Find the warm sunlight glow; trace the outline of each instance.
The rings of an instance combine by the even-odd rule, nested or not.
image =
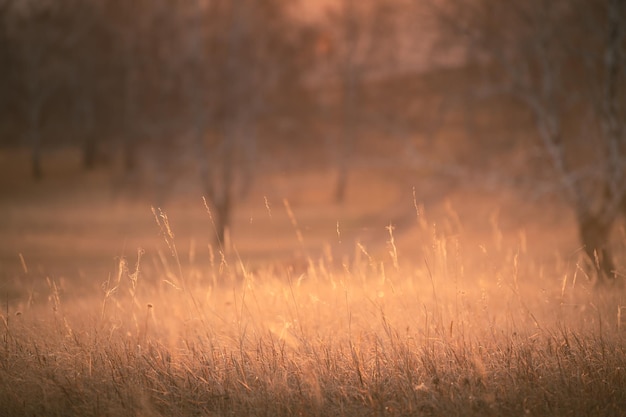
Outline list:
[[[353,417],[624,416],[626,407],[626,3],[622,0],[180,0],[0,0],[0,416]]]

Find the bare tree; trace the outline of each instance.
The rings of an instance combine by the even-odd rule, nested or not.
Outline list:
[[[82,159],[83,169],[92,170],[101,159],[102,153],[100,136],[96,128],[98,115],[102,113],[98,107],[99,98],[110,93],[101,87],[102,81],[108,79],[107,66],[102,64],[111,58],[107,53],[95,52],[106,48],[107,33],[103,15],[98,3],[79,0],[65,0],[64,12],[68,17],[68,23],[65,30],[71,33],[67,47],[68,51],[66,59],[71,61],[68,72],[69,93],[72,97],[74,111],[73,120],[82,150]]]
[[[275,0],[206,1],[202,0],[174,2],[152,0],[136,6],[121,1],[112,12],[121,43],[120,54],[123,58],[124,108],[127,166],[149,171],[148,179],[155,184],[157,204],[163,204],[167,193],[181,177],[201,183],[202,191],[211,209],[218,243],[224,245],[236,200],[248,189],[253,178],[257,130],[261,119],[273,117],[273,102],[300,79],[300,71],[294,63],[300,40],[300,28],[287,18],[285,4]],[[141,161],[135,160],[140,148]]]
[[[58,54],[58,49],[63,35],[55,19],[56,8],[52,5],[45,2],[26,2],[22,4],[16,2],[11,4],[10,30],[19,51],[20,66],[23,72],[24,98],[22,102],[27,122],[27,140],[31,150],[31,172],[36,181],[44,177],[41,165],[42,141],[41,127],[42,115],[46,102],[55,89],[59,87],[59,76],[61,61]]]
[[[138,37],[137,33],[143,22],[142,16],[136,11],[143,6],[142,1],[130,2],[125,2],[117,0],[109,0],[102,5],[101,13],[110,39],[110,53],[107,66],[110,94],[105,100],[108,106],[117,109],[118,122],[120,126],[119,139],[113,143],[121,148],[122,160],[122,169],[125,175],[129,175],[134,172],[137,166],[137,157],[134,136],[131,132],[138,104],[135,92],[138,67],[135,64],[135,43]],[[109,113],[116,113],[111,109],[107,109]]]
[[[11,36],[10,30],[11,18],[11,6],[12,2],[9,0],[0,0],[0,61],[4,63],[0,68],[0,115],[4,116],[0,118],[0,143],[5,144],[11,144],[15,143],[15,137],[11,124],[15,124],[16,113],[15,110],[15,105],[21,92],[18,86],[19,85],[20,75],[17,56],[18,56],[14,41]]]
[[[575,212],[581,241],[589,257],[598,270],[599,282],[611,282],[617,274],[609,245],[610,234],[617,219],[626,212],[626,123],[624,84],[626,73],[626,6],[621,0],[608,0],[593,2],[583,0],[535,1],[451,0],[435,3],[444,31],[466,45],[473,61],[469,64],[482,67],[486,75],[478,88],[485,95],[500,95],[512,97],[519,106],[530,115],[542,153],[536,162],[545,163],[549,168],[551,181]]]
[[[330,138],[330,146],[336,161],[338,171],[334,194],[334,201],[341,202],[345,199],[349,171],[350,157],[354,152],[359,131],[364,122],[361,117],[360,99],[362,99],[363,85],[366,79],[379,75],[393,66],[393,47],[395,39],[394,12],[394,3],[386,0],[370,0],[366,1],[342,0],[337,7],[329,10],[326,29],[330,38],[325,65],[330,77],[337,79],[340,91],[340,105],[337,111],[340,116],[338,137]]]
[[[258,125],[262,117],[267,119],[276,96],[290,89],[292,84],[299,82],[301,71],[295,63],[299,44],[299,30],[288,20],[284,3],[272,0],[257,1],[249,0],[218,1],[206,7],[208,37],[203,40],[196,34],[191,50],[208,50],[209,54],[204,55],[209,63],[209,73],[199,75],[206,79],[211,89],[208,96],[203,97],[194,92],[191,99],[195,106],[197,139],[206,152],[197,154],[208,156],[199,165],[206,196],[212,206],[218,243],[224,244],[227,232],[230,226],[234,200],[248,189],[251,183]],[[206,135],[206,118],[199,112],[204,101],[209,103],[209,119],[215,128],[212,135]],[[203,55],[194,53],[196,57]]]
[[[75,142],[75,134],[79,135],[83,150],[85,168],[91,168],[95,162],[97,151],[97,137],[95,133],[95,121],[98,79],[102,76],[97,61],[103,57],[99,54],[102,26],[98,20],[98,9],[95,3],[72,0],[40,1],[12,1],[3,3],[3,12],[12,51],[13,62],[9,63],[20,70],[10,88],[25,120],[23,132],[31,151],[31,170],[34,178],[39,179],[43,176],[41,161],[44,142],[57,146]]]

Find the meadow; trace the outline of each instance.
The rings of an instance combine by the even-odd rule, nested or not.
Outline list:
[[[498,191],[498,197],[455,188],[443,192],[427,177],[403,185],[363,172],[354,172],[348,201],[340,207],[322,199],[329,177],[304,173],[261,180],[251,195],[237,208],[229,247],[216,247],[212,242],[211,217],[198,195],[182,197],[165,208],[153,207],[142,197],[118,199],[107,192],[108,177],[98,172],[75,179],[72,173],[59,172],[37,185],[3,175],[0,214],[3,237],[1,247],[0,416],[316,416],[626,416],[626,302],[622,288],[594,289],[572,228],[571,215],[555,202],[527,204],[512,192]],[[624,250],[623,233],[618,233],[615,246]],[[11,160],[21,167],[15,155],[3,159],[5,170]]]

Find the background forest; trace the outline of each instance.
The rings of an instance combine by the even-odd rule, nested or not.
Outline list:
[[[208,209],[212,221],[211,240],[224,247],[246,202],[268,207],[307,193],[307,200],[331,209],[329,222],[349,197],[363,187],[376,200],[375,182],[393,196],[385,207],[357,204],[385,226],[414,224],[415,205],[428,203],[434,209],[459,192],[467,192],[475,204],[482,200],[494,216],[507,192],[531,208],[542,202],[573,216],[570,252],[579,244],[600,281],[612,281],[617,272],[610,241],[626,207],[624,156],[624,8],[619,1],[531,3],[506,7],[490,2],[339,1],[335,2],[225,1],[16,1],[4,0],[1,5],[1,52],[0,138],[4,160],[4,206],[22,212],[25,206],[12,194],[20,190],[47,191],[61,199],[80,184],[106,200],[105,205],[142,202],[165,210],[192,197],[200,210]],[[8,232],[24,237],[26,227],[9,220]],[[374,226],[362,223],[353,230]]]
[[[184,196],[204,196],[211,212],[216,242],[223,244],[241,202],[291,198],[292,189],[270,194],[276,183],[307,173],[321,180],[308,184],[302,178],[288,187],[308,190],[316,202],[344,203],[354,183],[368,181],[353,174],[361,171],[389,181],[388,188],[399,187],[409,202],[391,213],[379,212],[383,221],[392,223],[411,216],[411,189],[415,189],[417,203],[435,203],[453,195],[452,188],[472,190],[473,201],[486,190],[495,195],[510,192],[528,202],[548,201],[565,206],[580,243],[603,277],[611,280],[616,271],[609,242],[626,204],[624,157],[624,7],[617,0],[593,3],[572,1],[550,3],[532,2],[507,7],[491,2],[422,2],[377,0],[324,2],[236,1],[19,1],[3,0],[1,6],[0,143],[5,159],[3,176],[5,205],[20,207],[12,192],[37,182],[50,184],[59,169],[67,172],[52,194],[67,191],[90,171],[106,172],[107,180],[86,186],[117,199],[140,199],[166,209]]]

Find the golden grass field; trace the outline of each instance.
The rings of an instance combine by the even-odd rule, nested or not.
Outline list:
[[[115,197],[106,173],[79,174],[68,162],[38,185],[27,180],[23,154],[3,154],[0,202],[0,290],[2,323],[0,345],[0,416],[617,416],[626,414],[626,304],[622,289],[598,290],[589,282],[568,209],[552,201],[530,202],[510,190],[491,194],[461,187],[440,188],[436,179],[422,176],[401,182],[367,172],[354,171],[345,205],[330,204],[332,173],[306,172],[260,178],[251,194],[237,206],[229,248],[211,247],[212,223],[199,194],[180,196],[161,211],[140,195]],[[624,253],[623,233],[617,233],[615,246]]]

